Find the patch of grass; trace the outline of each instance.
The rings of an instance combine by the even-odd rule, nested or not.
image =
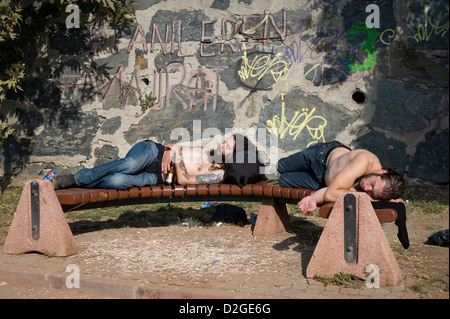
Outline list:
[[[411,286],[411,291],[412,289],[415,293],[419,294],[421,294],[425,293],[426,289],[424,288],[426,287],[425,284],[421,283],[417,283],[419,284],[415,284]]]
[[[20,198],[22,192],[22,188],[18,187],[11,187],[4,190],[3,194],[3,198],[0,204],[0,227],[9,226],[11,223]]]
[[[426,213],[437,214],[449,211],[449,185],[437,185],[432,187],[424,187],[410,186],[406,188],[405,193],[404,199],[407,200],[406,206],[407,212],[421,212]]]
[[[433,290],[434,291],[440,291],[448,293],[449,291],[449,285],[448,278],[446,279],[440,278],[442,277],[431,276],[427,273],[423,272],[415,275],[418,281],[418,282],[411,286],[411,289],[416,293],[421,294],[425,294],[429,293]]]
[[[336,274],[331,278],[324,276],[320,275],[316,275],[312,278],[321,282],[326,286],[331,284],[347,288],[351,288],[358,289],[362,287],[365,282],[365,280],[363,280],[354,276],[340,272],[340,273]]]
[[[418,211],[425,213],[435,214],[439,214],[448,211],[449,207],[448,203],[444,204],[439,201],[435,200],[416,200],[412,199],[406,206],[407,212]]]

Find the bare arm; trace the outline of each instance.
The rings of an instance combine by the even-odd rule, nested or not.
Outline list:
[[[312,212],[317,208],[317,204],[319,204],[324,202],[324,195],[327,189],[327,187],[320,189],[309,196],[303,198],[298,204],[299,209],[305,214]]]
[[[324,196],[327,190],[327,187],[320,189],[311,195],[303,198],[298,204],[299,209],[305,214],[307,214],[314,211],[317,207],[317,205],[325,202]],[[358,191],[353,187],[351,187],[348,191],[354,192]]]

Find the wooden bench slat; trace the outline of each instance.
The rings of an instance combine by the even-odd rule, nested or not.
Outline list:
[[[163,197],[171,197],[173,194],[173,190],[172,186],[169,186],[165,185],[163,186],[162,187],[162,193]]]
[[[129,191],[127,190],[118,190],[118,198],[119,200],[128,199],[129,197]]]
[[[282,198],[286,198],[290,199],[291,197],[291,188],[287,187],[283,187],[285,188],[282,188],[281,193]]]
[[[151,197],[160,197],[162,196],[162,192],[161,185],[154,185],[156,186],[151,186],[152,192],[152,193]]]
[[[212,184],[210,185],[209,186],[209,195],[216,196],[220,195],[220,185],[218,184]]]
[[[397,213],[394,209],[390,209],[386,208],[388,209],[376,209],[374,210],[380,222],[392,222],[396,221],[397,217]],[[325,204],[319,208],[319,215],[323,218],[328,218],[333,208],[334,204],[335,203],[327,203]]]
[[[232,185],[228,184],[221,184],[220,189],[220,195],[226,196],[230,196],[231,195],[230,186]]]
[[[221,196],[239,197],[244,196],[248,198],[253,197],[279,198],[282,200],[291,200],[296,201],[312,194],[315,190],[305,189],[299,189],[269,184],[267,180],[252,184],[248,184],[241,188],[237,185],[227,184],[193,185],[173,185],[175,186],[160,185],[140,187],[135,187],[128,190],[99,189],[74,188],[55,191],[61,205],[70,206],[85,205],[85,204],[108,201],[147,198],[166,198],[190,196],[208,197]],[[374,209],[380,222],[394,222],[397,218],[397,212],[393,209]],[[324,218],[328,218],[335,203],[326,203],[320,207],[319,212],[320,216]]]
[[[117,200],[119,198],[119,194],[117,190],[112,189],[108,189],[106,190],[105,190],[108,197],[108,200]]]
[[[273,197],[273,192],[272,194],[273,188],[273,186],[271,185],[267,185],[263,186],[263,195],[266,197]]]
[[[197,185],[197,195],[202,196],[208,195],[208,185]]]
[[[152,190],[150,186],[146,186],[144,187],[140,187],[141,197],[142,198],[148,198],[152,196]]]
[[[234,185],[230,185],[230,192],[232,196],[240,196],[244,193],[242,193],[242,188],[238,187],[240,186]]]
[[[250,196],[253,195],[253,188],[251,184],[248,184],[242,187],[242,195]]]
[[[273,186],[272,191],[273,196],[276,197],[281,197],[281,195],[282,187],[280,186]]]
[[[253,192],[252,192],[254,196],[263,196],[263,188],[264,186],[260,184],[256,184],[251,188],[253,188]]]
[[[129,189],[129,198],[139,198],[141,196],[141,192],[140,188],[136,187],[132,187],[134,188]]]
[[[189,196],[196,196],[197,194],[197,189],[196,185],[186,185],[186,195]]]
[[[174,188],[174,196],[181,197],[185,195],[186,193],[186,187],[185,189],[184,185],[175,185]]]

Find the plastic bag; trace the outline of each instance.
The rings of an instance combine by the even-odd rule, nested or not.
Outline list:
[[[218,204],[215,209],[215,213],[213,215],[211,219],[214,222],[223,222],[235,224],[240,225],[244,225],[248,223],[247,216],[244,209],[240,207],[228,204]]]
[[[429,237],[427,243],[440,246],[449,247],[449,229],[445,230],[443,230],[436,233]]]

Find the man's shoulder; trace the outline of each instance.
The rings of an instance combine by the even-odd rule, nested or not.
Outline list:
[[[357,149],[349,152],[349,155],[354,159],[362,160],[364,159],[371,160],[378,159],[378,158],[375,154],[368,150],[364,149]]]

